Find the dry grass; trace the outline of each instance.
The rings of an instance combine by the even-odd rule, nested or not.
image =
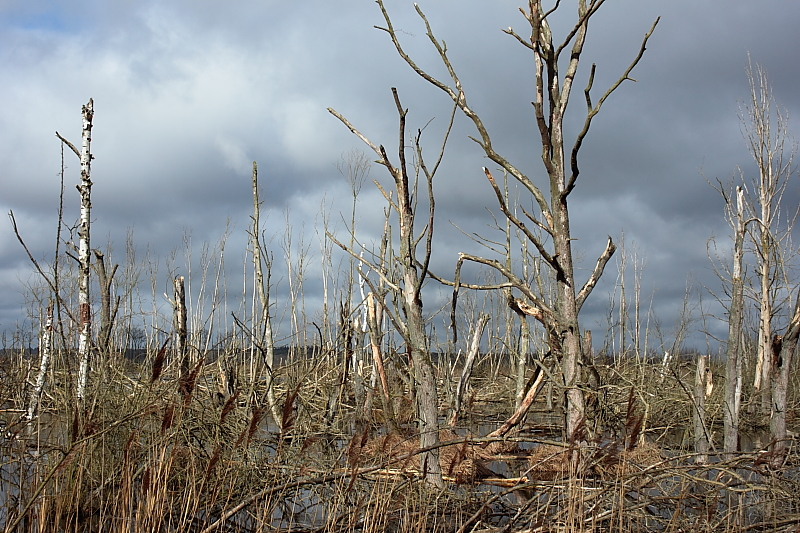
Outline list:
[[[634,372],[607,381],[608,392],[599,408],[616,411],[618,438],[572,447],[519,434],[501,441],[488,442],[478,433],[442,431],[441,463],[450,486],[441,493],[420,482],[421,469],[412,421],[405,422],[406,434],[385,434],[378,416],[371,420],[356,417],[346,393],[334,424],[327,424],[319,414],[324,409],[337,374],[323,363],[303,359],[279,369],[276,379],[285,419],[276,424],[267,413],[263,383],[250,380],[244,368],[239,369],[240,391],[226,400],[217,396],[215,365],[199,366],[194,380],[182,382],[168,364],[156,375],[151,367],[132,367],[110,362],[82,410],[75,409],[70,395],[68,374],[56,371],[41,416],[29,425],[23,419],[26,361],[4,361],[4,419],[8,433],[1,446],[0,524],[8,531],[248,532],[265,531],[373,532],[386,531],[783,531],[800,518],[800,461],[794,449],[782,471],[771,471],[763,455],[747,454],[709,465],[694,465],[694,456],[657,440],[664,432],[642,423],[633,435],[631,413],[641,420],[646,407],[641,401],[631,407],[631,392],[622,385],[637,381]],[[511,404],[511,388],[479,377],[470,409],[502,419]],[[676,417],[672,424],[685,424],[673,413],[653,413],[661,398],[651,397],[650,419]],[[494,401],[506,389],[506,404]]]

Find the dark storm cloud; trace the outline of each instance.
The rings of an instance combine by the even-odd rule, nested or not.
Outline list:
[[[377,6],[369,2],[198,2],[185,0],[166,2],[0,3],[0,96],[5,104],[0,111],[1,208],[14,209],[27,240],[38,259],[52,255],[61,157],[54,129],[78,143],[81,105],[93,96],[96,110],[93,153],[95,244],[113,240],[119,259],[130,227],[141,250],[162,258],[181,244],[186,231],[197,241],[217,242],[230,219],[229,262],[241,262],[249,222],[251,161],[259,162],[269,234],[282,235],[287,213],[296,239],[303,230],[307,244],[313,241],[324,197],[333,227],[342,233],[349,203],[347,188],[335,165],[342,153],[361,144],[325,110],[335,107],[368,137],[396,154],[397,118],[389,87],[397,87],[413,128],[421,128],[432,119],[423,136],[426,157],[435,158],[450,109],[447,97],[415,76],[394,52],[386,34],[372,27],[384,24]],[[703,180],[729,179],[739,165],[751,169],[737,118],[740,102],[747,98],[746,53],[768,70],[778,99],[793,116],[800,108],[800,70],[797,64],[799,4],[780,0],[722,2],[617,0],[608,2],[591,24],[583,69],[578,73],[567,131],[573,135],[581,125],[588,64],[596,62],[595,99],[624,71],[656,16],[663,17],[633,78],[608,100],[594,124],[581,155],[581,180],[572,198],[573,222],[584,278],[610,235],[635,242],[647,260],[643,290],[654,291],[653,305],[665,321],[674,319],[690,274],[706,285],[714,282],[706,255],[706,239],[715,234],[722,243],[727,233],[720,196]],[[500,30],[509,26],[524,34],[525,21],[516,10],[518,2],[433,2],[420,4],[462,78],[470,104],[482,115],[498,150],[544,187],[532,106],[533,62],[529,52]],[[458,115],[437,181],[437,238],[433,266],[449,274],[458,251],[475,248],[454,226],[492,236],[490,212],[500,214],[480,166],[488,164],[466,135],[475,135],[472,123]],[[7,225],[0,230],[0,329],[13,323],[20,311],[19,280],[30,276],[24,255]],[[422,67],[444,80],[446,75],[410,2],[393,0],[386,3],[405,46]],[[368,243],[380,234],[383,201],[367,182],[359,202],[359,235]],[[66,223],[77,219],[77,160],[67,152]],[[614,264],[587,309],[586,322],[599,322],[615,277]],[[319,244],[310,247],[309,306],[318,302]],[[386,170],[375,166],[370,177],[387,183]],[[277,236],[273,244],[276,256],[282,255]],[[556,30],[570,19],[553,20]]]

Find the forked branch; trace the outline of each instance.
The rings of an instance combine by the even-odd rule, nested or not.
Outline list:
[[[388,33],[400,57],[421,77],[447,94],[458,108],[473,122],[480,136],[479,143],[489,159],[493,161],[517,179],[535,198],[546,219],[550,220],[548,203],[543,193],[528,177],[498,153],[494,151],[488,131],[480,118],[467,103],[466,96],[457,74],[447,55],[446,47],[436,39],[426,17],[418,6],[414,7],[426,26],[427,35],[439,54],[442,62],[453,80],[454,88],[437,79],[418,66],[402,47],[382,0],[376,0],[387,24],[385,28],[376,26],[376,28]]]
[[[629,76],[643,56],[648,41],[660,20],[659,16],[644,37],[637,55],[620,78],[608,88],[598,101],[593,107],[590,94],[593,84],[596,67],[593,63],[591,70],[589,80],[586,88],[584,92],[587,105],[587,114],[584,125],[575,142],[572,148],[570,157],[571,173],[567,186],[561,194],[563,198],[570,194],[574,187],[579,174],[578,159],[578,153],[582,145],[584,139],[588,133],[592,120],[599,112],[606,99],[626,80],[637,81]]]

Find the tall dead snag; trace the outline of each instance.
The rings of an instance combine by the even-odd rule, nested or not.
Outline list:
[[[770,409],[770,391],[766,385],[770,382],[773,338],[772,323],[778,303],[776,299],[786,287],[784,282],[787,258],[795,214],[780,214],[781,201],[789,179],[794,170],[792,166],[795,147],[790,137],[786,112],[777,105],[774,114],[772,108],[774,100],[766,73],[760,66],[754,71],[749,64],[746,71],[750,87],[749,99],[739,112],[746,143],[758,169],[758,176],[752,178],[748,201],[755,224],[749,233],[752,240],[759,286],[756,290],[756,298],[759,304],[758,357],[753,388],[762,391],[762,408],[766,414]]]
[[[414,164],[410,166],[407,159],[406,124],[407,109],[403,109],[396,88],[391,88],[399,117],[398,166],[392,164],[384,147],[373,144],[333,108],[328,110],[374,151],[378,157],[377,163],[386,167],[392,177],[396,193],[395,197],[382,190],[392,209],[396,212],[399,226],[399,252],[395,256],[395,261],[382,268],[359,257],[373,272],[377,273],[393,293],[399,308],[393,312],[386,308],[387,315],[405,342],[413,366],[420,437],[420,446],[428,451],[422,452],[421,461],[426,481],[437,487],[444,487],[437,445],[439,441],[438,400],[435,370],[430,356],[423,312],[422,287],[427,275],[431,256],[435,207],[432,182],[441,160],[454,117],[452,113],[436,164],[430,170],[425,164],[420,143],[421,129],[411,142]],[[422,180],[427,186],[429,214],[424,221],[424,228],[420,237],[415,233],[417,185]],[[387,269],[394,268],[395,264],[400,268],[400,279],[396,283],[389,280]],[[359,255],[331,235],[332,240],[353,256]],[[374,294],[380,294],[370,279],[363,276]],[[424,241],[425,251],[418,257],[417,246]]]
[[[264,253],[262,246],[260,215],[261,202],[259,198],[259,192],[257,164],[254,160],[252,177],[253,199],[253,206],[252,225],[250,233],[252,248],[255,282],[256,289],[258,296],[258,304],[255,308],[251,340],[261,354],[261,359],[266,367],[267,377],[266,389],[268,403],[271,415],[276,424],[280,424],[281,418],[274,395],[274,340],[270,312],[271,269],[272,263],[271,257]]]
[[[606,100],[629,76],[642,57],[657,20],[643,39],[639,52],[619,79],[594,104],[590,94],[596,68],[592,66],[584,93],[587,107],[583,126],[570,148],[563,138],[563,121],[585,42],[589,22],[605,0],[578,0],[576,21],[560,44],[554,44],[548,17],[559,8],[560,2],[545,12],[540,0],[529,0],[527,9],[523,13],[530,27],[530,35],[525,39],[510,28],[506,32],[533,53],[536,83],[533,104],[541,145],[541,158],[549,179],[549,199],[529,176],[496,151],[488,130],[476,111],[468,104],[465,90],[448,56],[444,43],[436,39],[426,18],[420,8],[415,4],[416,11],[425,24],[428,37],[438,53],[451,79],[452,86],[441,81],[419,67],[403,48],[382,0],[377,0],[387,25],[382,30],[387,32],[401,58],[421,77],[444,92],[474,125],[479,136],[475,140],[488,158],[515,179],[534,199],[541,216],[524,212],[528,220],[544,232],[544,239],[537,236],[507,206],[502,192],[488,169],[484,170],[504,214],[525,236],[537,250],[544,263],[553,271],[557,286],[554,302],[545,302],[545,295],[537,295],[528,285],[500,261],[462,254],[461,258],[490,266],[504,276],[512,286],[526,297],[549,333],[550,352],[560,357],[566,397],[566,434],[569,439],[580,439],[580,429],[584,427],[585,412],[581,363],[582,353],[578,315],[583,304],[598,281],[616,248],[610,237],[589,278],[579,288],[575,282],[568,203],[568,199],[576,184],[579,173],[578,154],[592,122]]]
[[[725,392],[723,406],[724,432],[724,453],[732,453],[738,452],[738,440],[739,414],[742,386],[741,363],[741,347],[743,312],[744,300],[743,296],[744,286],[743,261],[746,224],[744,216],[744,193],[742,187],[736,187],[736,206],[727,198],[731,221],[734,231],[734,240],[733,263],[731,285],[731,298],[728,319],[729,330],[726,351],[726,371]]]
[[[93,101],[91,98],[88,103],[82,107],[82,141],[80,154],[81,170],[81,181],[77,186],[81,200],[80,221],[78,229],[79,245],[78,255],[79,269],[79,293],[78,297],[79,309],[79,343],[78,348],[79,366],[77,384],[77,396],[80,401],[84,400],[89,371],[91,344],[91,335],[90,278],[90,268],[91,264],[90,251],[91,193],[91,135],[93,115]]]

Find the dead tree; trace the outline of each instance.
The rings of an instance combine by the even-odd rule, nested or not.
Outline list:
[[[788,246],[796,214],[781,213],[781,201],[789,179],[794,171],[792,165],[795,148],[789,136],[786,111],[777,106],[773,114],[774,100],[767,76],[763,69],[757,66],[755,73],[749,64],[746,72],[751,90],[747,104],[743,105],[739,115],[748,149],[756,164],[759,175],[753,177],[745,189],[748,194],[747,202],[754,223],[749,232],[755,258],[758,287],[754,289],[759,311],[758,342],[758,356],[754,381],[754,388],[761,391],[762,409],[766,414],[770,408],[770,392],[768,386],[771,374],[773,327],[772,322],[780,303],[775,300],[787,285],[781,281],[785,276]]]
[[[773,113],[774,100],[765,72],[758,66],[755,73],[749,64],[746,71],[750,87],[749,100],[739,109],[743,135],[757,168],[757,175],[748,180],[740,169],[742,185],[735,188],[735,195],[730,193],[719,183],[713,187],[723,196],[733,232],[733,262],[731,270],[724,268],[720,275],[724,282],[730,283],[730,306],[728,310],[728,336],[726,352],[726,382],[723,406],[724,424],[724,451],[729,454],[738,451],[738,427],[742,391],[743,325],[745,290],[744,260],[748,255],[754,259],[755,280],[750,295],[758,308],[757,345],[757,359],[753,384],[763,412],[774,417],[782,411],[774,402],[774,396],[782,397],[786,391],[779,391],[781,370],[771,368],[779,360],[780,342],[776,349],[776,339],[785,341],[792,328],[791,323],[784,336],[774,335],[773,322],[777,311],[784,305],[779,296],[787,298],[792,291],[787,272],[794,252],[789,245],[797,212],[781,212],[781,201],[790,177],[794,171],[792,165],[795,148],[790,138],[785,110],[779,108]]]
[[[729,329],[726,350],[726,370],[725,393],[723,407],[724,429],[724,453],[733,453],[738,451],[738,438],[739,414],[742,386],[741,363],[742,348],[741,344],[744,300],[743,296],[744,282],[743,265],[744,243],[746,224],[744,216],[744,206],[743,191],[741,187],[736,187],[736,203],[735,208],[730,200],[728,207],[731,213],[731,223],[734,229],[734,247],[733,266],[731,280],[731,298],[728,318],[729,322]]]
[[[340,114],[332,109],[327,109],[378,155],[377,163],[386,167],[392,177],[396,194],[390,195],[381,187],[383,194],[396,214],[399,227],[399,253],[395,254],[395,263],[399,266],[400,278],[396,283],[388,279],[386,269],[359,258],[378,274],[395,297],[399,310],[383,309],[405,342],[413,368],[419,422],[420,446],[427,451],[422,453],[421,462],[426,481],[438,487],[444,486],[437,446],[439,442],[438,400],[435,370],[431,360],[422,303],[422,288],[427,276],[431,256],[435,205],[433,193],[433,178],[442,159],[455,112],[454,108],[436,164],[429,170],[422,157],[420,142],[421,131],[412,139],[413,165],[408,157],[406,117],[409,110],[403,108],[396,89],[391,88],[399,118],[398,163],[393,165],[383,145],[376,145],[363,135]],[[419,239],[417,235],[419,227],[416,223],[416,189],[419,177],[427,186],[429,212]],[[333,241],[355,258],[358,254],[331,235]],[[370,279],[365,278],[373,293],[380,294]],[[422,242],[425,251],[418,255],[418,246]]]
[[[104,357],[108,356],[111,346],[110,346],[113,327],[119,307],[121,298],[118,294],[114,299],[112,304],[112,290],[113,279],[118,268],[118,264],[114,264],[109,272],[106,266],[104,254],[100,251],[96,249],[93,250],[96,260],[94,265],[97,276],[100,293],[101,304],[100,311],[100,326],[97,341],[97,349],[99,354]]]
[[[770,364],[771,400],[772,410],[770,422],[770,453],[773,465],[777,467],[781,465],[788,449],[786,422],[789,373],[800,334],[800,292],[796,300],[791,320],[783,335],[775,335],[771,343],[770,352]]]
[[[254,301],[254,313],[251,339],[261,355],[260,359],[265,365],[267,374],[266,391],[270,413],[276,424],[280,424],[281,419],[274,393],[274,340],[270,310],[271,275],[272,257],[263,251],[260,218],[261,202],[259,198],[259,192],[257,164],[254,160],[252,176],[253,198],[253,206],[252,225],[249,233],[252,246],[255,284],[258,297],[257,306]],[[266,277],[264,272],[266,268]]]
[[[78,350],[79,366],[77,382],[77,396],[79,401],[83,401],[88,380],[90,352],[92,347],[91,330],[92,323],[90,297],[90,276],[91,262],[90,251],[91,197],[91,161],[93,157],[91,153],[91,135],[93,116],[93,101],[90,97],[89,102],[82,107],[82,142],[80,151],[71,143],[56,132],[57,137],[70,147],[73,152],[80,158],[81,168],[81,182],[76,186],[81,200],[80,219],[77,233],[79,238],[78,251],[79,290],[78,301],[79,306],[78,321],[79,341]]]
[[[40,366],[34,386],[31,392],[26,419],[31,422],[39,409],[40,400],[46,377],[49,367],[52,354],[53,340],[53,305],[52,301],[48,303],[46,314],[46,321],[41,333],[40,352]]]
[[[564,118],[585,43],[589,21],[603,4],[605,0],[578,0],[577,20],[560,43],[554,42],[548,18],[561,5],[558,1],[552,9],[545,10],[540,0],[529,0],[527,9],[523,13],[530,27],[529,36],[523,37],[510,28],[506,32],[533,53],[536,83],[533,104],[541,145],[541,158],[549,179],[549,198],[528,175],[495,150],[490,133],[477,112],[468,103],[465,90],[448,56],[444,43],[435,37],[424,14],[415,3],[415,8],[425,25],[428,38],[438,53],[450,77],[450,83],[443,82],[424,70],[405,52],[382,1],[378,0],[387,26],[381,30],[388,33],[399,55],[422,78],[445,93],[473,124],[478,134],[475,140],[488,159],[505,171],[531,195],[541,213],[538,217],[523,210],[527,220],[519,219],[506,204],[502,191],[487,168],[483,170],[496,195],[502,212],[526,237],[555,276],[557,286],[554,301],[548,302],[500,261],[466,254],[460,258],[493,267],[529,300],[532,313],[548,331],[551,352],[560,357],[566,397],[566,432],[569,439],[578,438],[585,421],[585,413],[581,364],[582,350],[578,316],[582,306],[598,281],[616,248],[610,237],[589,278],[579,287],[575,281],[568,201],[579,176],[578,154],[593,120],[606,100],[629,76],[642,57],[658,19],[644,37],[639,52],[619,79],[594,104],[591,93],[596,68],[592,66],[584,93],[587,107],[583,126],[570,148],[563,136]],[[529,229],[528,222],[544,231],[545,239],[540,238]],[[562,61],[563,52],[569,57]],[[562,62],[567,68],[561,72]]]

